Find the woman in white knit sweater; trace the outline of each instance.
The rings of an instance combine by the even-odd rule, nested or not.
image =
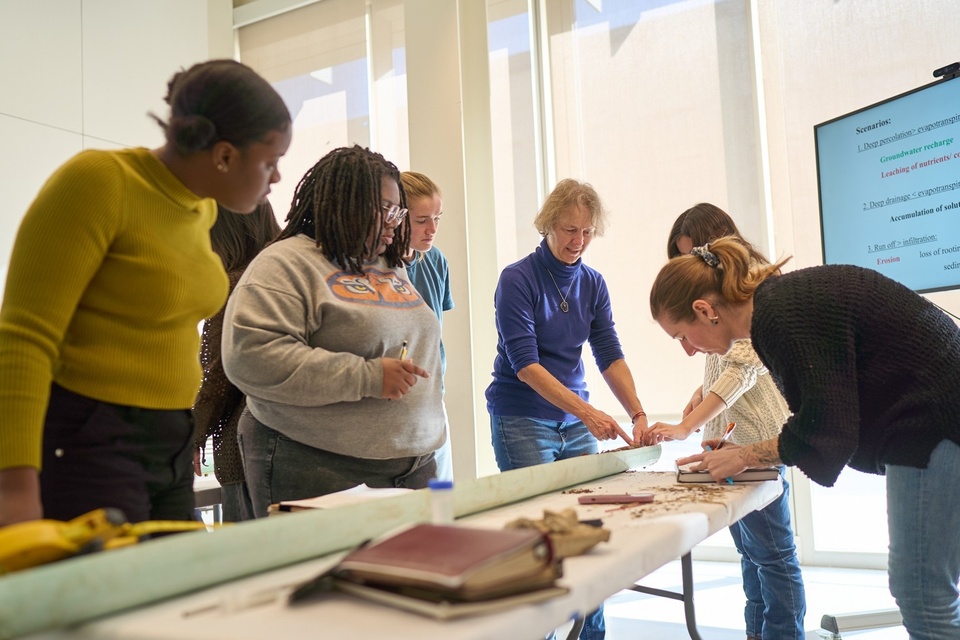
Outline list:
[[[704,427],[704,440],[720,439],[728,422],[737,423],[730,440],[738,444],[748,444],[776,437],[789,414],[786,403],[748,340],[740,340],[723,356],[707,354],[703,385],[696,389],[679,424],[655,423],[647,431],[643,443],[653,444],[666,440],[682,440]],[[789,485],[783,480],[784,491],[779,498],[763,509],[752,513],[729,528],[741,558],[744,590],[746,596],[745,621],[748,639],[803,639],[804,635],[805,594],[791,526],[789,510]],[[694,252],[711,265],[712,254],[703,246],[715,238],[731,235],[741,237],[732,218],[713,204],[701,203],[681,214],[674,224],[668,243],[668,257]],[[676,335],[686,353],[691,356],[698,352],[680,335]],[[767,259],[744,240],[755,261],[767,263]]]

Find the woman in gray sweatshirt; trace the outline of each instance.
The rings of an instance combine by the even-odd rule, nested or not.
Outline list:
[[[332,150],[307,172],[297,187],[285,229],[248,267],[227,304],[223,333],[223,367],[229,379],[247,395],[247,406],[238,427],[242,459],[256,516],[266,516],[270,504],[340,491],[354,486],[423,488],[435,474],[434,452],[445,440],[440,387],[439,322],[409,281],[402,258],[408,247],[408,231],[401,225],[407,206],[397,168],[378,154],[356,146]]]

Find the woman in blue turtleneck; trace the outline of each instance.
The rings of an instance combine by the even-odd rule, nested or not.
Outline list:
[[[532,254],[503,269],[495,295],[498,342],[492,382],[486,391],[487,407],[491,417],[492,442],[499,470],[504,471],[598,452],[597,440],[622,438],[631,445],[647,427],[647,421],[615,330],[608,290],[601,274],[582,263],[581,257],[594,236],[602,234],[605,215],[598,195],[590,185],[566,178],[557,184],[533,222],[544,239]],[[633,434],[627,434],[610,415],[590,405],[585,382],[582,349],[588,340],[603,377],[633,422]],[[601,609],[588,616],[582,638],[593,640],[604,636],[603,614]]]

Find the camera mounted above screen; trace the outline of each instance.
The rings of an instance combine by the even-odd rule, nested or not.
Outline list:
[[[957,75],[960,70],[960,62],[955,62],[933,71],[933,76],[937,78],[941,77],[945,77],[945,79],[949,79]]]

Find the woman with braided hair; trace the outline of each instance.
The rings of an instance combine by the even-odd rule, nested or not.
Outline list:
[[[248,398],[238,426],[242,460],[256,517],[266,516],[270,504],[326,494],[358,486],[423,488],[435,474],[434,452],[444,443],[444,421],[441,407],[439,325],[436,317],[409,283],[402,259],[409,247],[408,230],[400,224],[408,211],[398,169],[379,154],[358,146],[333,149],[306,173],[296,190],[286,224],[277,240],[258,255],[244,273],[228,303],[225,316],[222,359],[227,376]]]
[[[21,223],[10,262],[0,322],[0,526],[40,518],[67,520],[102,507],[120,508],[130,521],[194,518],[191,409],[200,383],[198,323],[221,308],[229,287],[221,261],[211,249],[209,232],[216,219],[218,202],[238,213],[251,213],[280,178],[277,165],[291,141],[290,114],[277,92],[250,68],[231,60],[212,60],[175,74],[168,85],[169,120],[158,120],[166,135],[165,144],[158,149],[86,150],[60,166],[41,189]]]
[[[237,438],[237,425],[245,403],[245,396],[225,377],[221,357],[221,349],[224,309],[222,308],[204,323],[201,338],[200,360],[203,368],[203,379],[193,411],[196,427],[194,438],[194,471],[197,476],[201,476],[207,437],[213,440],[213,465],[216,478],[221,488],[222,518],[224,522],[237,522],[253,518],[252,508],[244,477]],[[270,202],[264,202],[251,214],[237,214],[219,206],[217,220],[210,232],[212,249],[221,258],[228,277],[230,293],[234,289],[242,274],[253,258],[279,234],[280,229]]]
[[[786,464],[796,466],[819,485],[832,486],[845,466],[886,477],[889,538],[889,583],[911,640],[960,638],[960,602],[957,585],[960,574],[960,516],[956,488],[960,483],[960,405],[955,398],[960,385],[960,328],[927,299],[875,271],[849,265],[814,266],[778,276],[785,259],[773,265],[754,262],[745,246],[735,237],[725,237],[669,261],[658,274],[650,295],[651,315],[670,336],[681,341],[686,351],[722,355],[730,351],[736,341],[750,338],[756,352],[773,377],[792,412],[778,436],[742,446],[730,443],[716,451],[717,439],[704,441],[715,449],[682,459],[678,463],[698,462],[717,482],[751,467]]]

